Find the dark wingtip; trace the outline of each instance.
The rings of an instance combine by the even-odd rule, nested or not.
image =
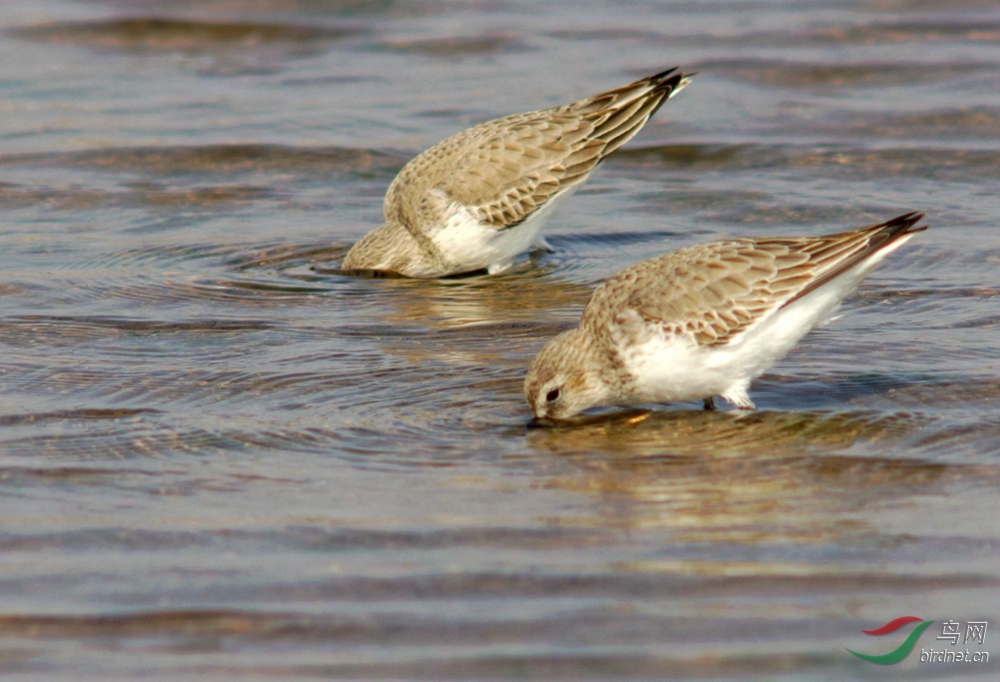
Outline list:
[[[871,255],[904,237],[927,229],[928,225],[916,225],[924,216],[923,212],[914,211],[901,215],[882,223],[839,234],[827,235],[827,238],[834,239],[862,234],[867,238],[867,244],[859,249],[845,262],[810,282],[794,295],[779,306],[785,307],[820,287]]]
[[[672,95],[683,80],[692,76],[694,74],[686,74],[678,71],[678,67],[674,67],[643,80],[656,85],[650,91],[649,95],[656,95],[662,97],[656,105],[649,113],[647,117],[652,117],[659,109]]]
[[[914,211],[899,216],[879,225],[874,228],[886,232],[894,237],[906,234],[910,234],[926,230],[930,226],[926,225],[917,225],[925,216],[924,212]]]
[[[663,79],[669,76],[679,69],[679,67],[673,67],[648,77],[644,80],[653,81],[658,81]]]
[[[679,67],[675,67],[645,79],[651,83],[656,83],[653,92],[665,92],[669,93],[678,87],[683,80],[689,78],[694,75],[677,71]]]
[[[648,77],[643,80],[654,81],[660,81],[665,79],[673,74],[676,74],[672,77],[680,79],[690,78],[698,74],[698,72],[676,73],[680,67],[673,67]]]
[[[923,219],[925,214],[918,211],[911,211],[879,224],[864,229],[869,235],[868,252],[874,252],[902,238],[927,229],[927,225],[916,224]]]
[[[683,80],[691,77],[695,75],[694,73],[684,73],[677,70],[681,67],[673,67],[642,79],[638,83],[644,82],[655,85],[655,91],[661,91],[673,89]]]

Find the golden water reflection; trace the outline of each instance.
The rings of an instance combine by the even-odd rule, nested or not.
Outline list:
[[[632,410],[578,424],[530,432],[529,441],[535,448],[561,456],[576,466],[546,480],[544,487],[577,491],[594,497],[594,517],[581,522],[635,528],[668,528],[675,541],[749,543],[788,542],[807,543],[846,542],[881,543],[897,541],[881,535],[867,517],[871,511],[883,515],[918,490],[923,494],[943,493],[953,481],[998,479],[997,467],[935,463],[902,456],[907,438],[919,431],[925,419],[914,415],[867,412],[729,412]]]

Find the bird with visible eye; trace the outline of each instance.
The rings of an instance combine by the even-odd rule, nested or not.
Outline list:
[[[692,246],[632,265],[597,288],[583,311],[579,326],[550,340],[533,360],[524,384],[524,394],[537,420],[547,421],[568,419],[592,407],[703,400],[706,409],[714,409],[716,395],[742,409],[755,408],[747,392],[750,382],[788,352],[811,329],[825,320],[841,302],[885,257],[923,229],[921,213],[908,213],[881,224],[847,232],[814,237],[769,237],[730,239]]]

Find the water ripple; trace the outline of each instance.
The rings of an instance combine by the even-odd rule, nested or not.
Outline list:
[[[390,179],[412,155],[402,153],[341,147],[297,147],[262,144],[219,144],[200,146],[131,147],[63,152],[28,153],[0,155],[0,167],[73,168],[87,168],[95,170],[139,172],[166,175],[212,172],[230,173],[256,171],[280,172],[285,171],[313,171],[391,174]]]
[[[841,178],[868,178],[880,176],[904,176],[927,178],[943,181],[980,180],[1000,177],[1000,151],[954,148],[908,148],[862,149],[841,145],[669,145],[621,150],[608,164],[627,164],[634,167],[703,170],[719,170],[737,172],[789,167],[808,172],[812,168],[819,168],[825,174]]]
[[[997,65],[989,62],[897,63],[874,62],[834,63],[826,62],[816,63],[744,58],[740,59],[714,59],[697,62],[691,69],[721,76],[740,83],[758,83],[766,86],[785,89],[832,90],[901,86],[950,81],[962,76],[994,73]]]
[[[29,40],[68,44],[105,49],[164,51],[196,51],[238,47],[258,50],[262,45],[285,44],[300,48],[311,43],[324,43],[358,35],[364,31],[357,27],[238,22],[199,21],[152,17],[135,17],[118,19],[69,22],[55,22],[6,30],[17,37]]]

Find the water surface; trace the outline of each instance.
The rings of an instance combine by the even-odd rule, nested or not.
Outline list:
[[[649,2],[645,3],[161,1],[13,1],[0,6],[0,480],[0,672],[12,679],[235,679],[315,677],[362,679],[995,679],[998,664],[920,664],[917,652],[897,666],[879,667],[851,657],[843,648],[885,654],[903,639],[860,634],[901,615],[991,623],[983,648],[996,658],[1000,608],[1000,333],[1000,17],[993,2]],[[696,403],[632,410],[570,428],[530,429],[521,384],[528,362],[547,340],[574,323],[594,286],[630,263],[683,245],[731,235],[810,235],[879,222],[910,210],[926,211],[931,227],[890,258],[845,304],[840,318],[815,331],[750,389],[759,411],[704,413]],[[385,188],[408,158],[450,134],[488,118],[567,102],[676,65],[700,75],[558,212],[546,232],[556,252],[529,257],[505,275],[431,282],[343,277],[335,270],[352,242],[378,224]],[[947,649],[934,624],[918,646]]]

